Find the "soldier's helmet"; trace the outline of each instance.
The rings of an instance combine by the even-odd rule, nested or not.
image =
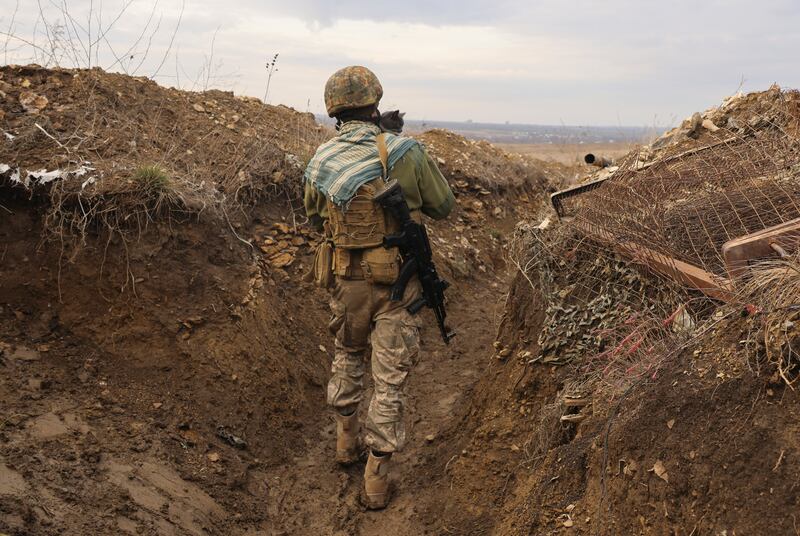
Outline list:
[[[366,67],[358,66],[349,66],[336,71],[326,82],[324,97],[328,115],[332,117],[345,110],[359,108],[379,103],[383,95],[383,89],[376,75]]]

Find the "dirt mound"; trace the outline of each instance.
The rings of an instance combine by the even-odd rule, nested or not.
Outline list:
[[[460,135],[442,129],[433,129],[416,137],[425,144],[445,174],[452,179],[455,187],[463,190],[470,189],[487,195],[489,191],[524,190],[547,191],[550,187],[549,170],[545,164],[515,153],[508,153],[485,141],[470,140]]]
[[[136,78],[94,70],[50,70],[33,65],[0,67],[0,87],[3,97],[0,106],[4,136],[0,140],[0,179],[4,186],[21,190],[23,195],[46,195],[55,201],[48,221],[59,230],[82,231],[91,223],[100,222],[112,227],[144,226],[153,214],[188,215],[215,212],[254,202],[267,195],[279,195],[286,189],[297,192],[304,162],[330,133],[315,122],[312,114],[302,114],[286,107],[265,105],[258,100],[215,90],[199,93],[166,89],[145,78]]]
[[[702,112],[697,112],[687,118],[677,127],[665,133],[650,144],[647,150],[650,154],[661,150],[661,157],[668,156],[696,144],[692,142],[709,143],[717,142],[719,134],[744,136],[751,135],[757,132],[774,128],[781,129],[794,136],[799,133],[796,121],[800,97],[797,91],[784,91],[777,85],[766,91],[744,94],[740,92],[727,98],[720,104]],[[787,114],[787,107],[794,111]]]

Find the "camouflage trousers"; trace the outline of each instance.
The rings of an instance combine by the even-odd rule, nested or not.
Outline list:
[[[402,301],[390,302],[390,286],[373,284],[363,280],[348,280],[337,278],[330,305],[332,316],[329,328],[335,336],[335,351],[327,393],[327,403],[345,415],[356,410],[364,395],[365,355],[367,348],[371,345],[371,366],[374,391],[370,401],[365,426],[365,442],[372,449],[383,452],[401,451],[405,441],[405,431],[403,419],[406,379],[419,354],[419,320],[405,309],[422,294],[417,280],[409,284]]]

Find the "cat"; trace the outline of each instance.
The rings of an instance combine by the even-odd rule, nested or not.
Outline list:
[[[404,122],[403,118],[405,114],[397,110],[382,113],[381,116],[379,125],[384,132],[390,132],[398,135],[402,133]]]

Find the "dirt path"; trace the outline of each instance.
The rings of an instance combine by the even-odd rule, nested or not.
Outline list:
[[[427,510],[432,494],[437,493],[432,481],[443,469],[449,445],[442,438],[446,430],[454,425],[472,389],[486,367],[495,334],[496,319],[502,305],[503,279],[492,277],[481,285],[462,286],[457,297],[449,303],[453,325],[460,333],[448,348],[440,340],[434,326],[424,328],[421,358],[409,379],[407,412],[408,444],[404,451],[396,456],[394,480],[396,490],[391,505],[382,512],[365,511],[359,499],[362,482],[363,463],[344,470],[333,462],[335,426],[329,413],[318,417],[319,434],[308,438],[308,450],[290,462],[271,471],[268,478],[272,485],[268,502],[274,510],[268,515],[279,522],[279,534],[395,535],[400,536],[432,533],[438,519]]]

